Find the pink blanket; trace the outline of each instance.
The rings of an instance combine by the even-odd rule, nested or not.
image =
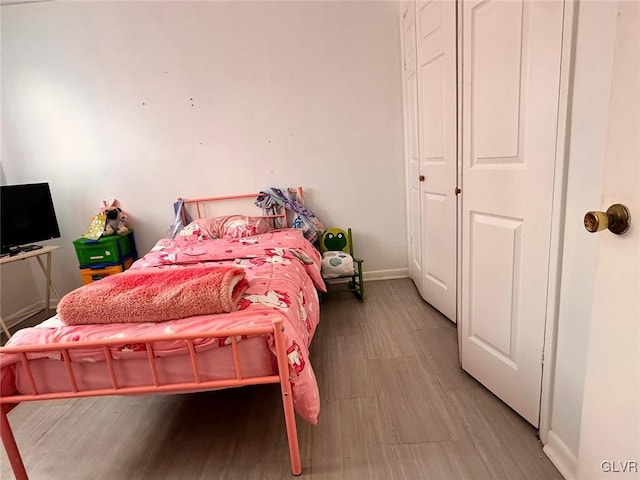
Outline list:
[[[226,266],[189,266],[181,268],[143,269],[130,270],[118,275],[111,276],[76,289],[63,297],[58,306],[58,317],[68,325],[133,322],[158,322],[199,315],[229,312],[237,309],[238,301],[248,286],[243,269]]]

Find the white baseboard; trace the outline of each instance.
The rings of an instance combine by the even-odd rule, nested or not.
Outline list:
[[[547,436],[547,442],[544,447],[543,451],[566,480],[575,480],[577,473],[577,458],[554,432],[549,429]]]
[[[393,269],[373,271],[363,271],[364,280],[369,281],[408,278],[409,274],[408,268],[401,268],[397,269]]]
[[[9,329],[25,320],[29,317],[43,311],[45,308],[45,301],[41,300],[14,313],[3,319],[4,322]],[[51,301],[51,308],[56,308],[58,303],[57,299],[53,298]]]

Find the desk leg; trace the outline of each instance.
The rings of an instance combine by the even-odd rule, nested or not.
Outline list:
[[[60,295],[57,290],[51,279],[51,251],[45,255],[47,255],[47,266],[45,267],[42,262],[39,256],[36,258],[40,267],[45,275],[47,281],[46,300],[46,304],[47,312],[50,307],[50,292],[52,289],[59,301],[61,299]]]
[[[46,289],[46,300],[45,302],[47,317],[49,312],[50,307],[51,287],[51,254],[50,251],[47,255],[47,265],[46,278],[47,282]]]
[[[10,332],[7,327],[3,319],[0,316],[0,325],[2,329],[7,337],[7,339],[11,338],[11,336]]]

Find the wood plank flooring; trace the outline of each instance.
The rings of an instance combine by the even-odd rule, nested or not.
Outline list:
[[[312,345],[311,356],[321,393],[321,414],[318,426],[312,427],[298,419],[304,478],[319,480],[403,479],[466,480],[472,479],[539,480],[563,479],[542,451],[535,429],[459,368],[455,326],[421,300],[410,279],[368,282],[368,300],[362,304],[351,294],[333,293],[322,304],[322,319]],[[84,479],[227,479],[256,480],[291,478],[278,386],[260,386],[197,394],[142,397],[117,397],[21,404],[9,416],[31,480]],[[13,479],[4,451],[0,455],[1,479]]]

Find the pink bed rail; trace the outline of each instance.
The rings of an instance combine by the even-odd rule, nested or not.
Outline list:
[[[7,417],[8,413],[21,402],[115,395],[128,395],[151,394],[191,391],[203,391],[222,388],[271,383],[279,383],[281,389],[292,474],[300,475],[302,470],[289,373],[282,319],[275,319],[270,326],[183,334],[143,337],[132,339],[116,339],[0,348],[1,353],[18,354],[31,388],[31,394],[17,394],[0,397],[0,434],[16,480],[29,479]],[[269,376],[243,377],[236,337],[273,334],[275,343],[278,374]],[[214,338],[231,338],[231,345],[236,377],[222,380],[202,381],[193,340],[197,339]],[[120,387],[109,346],[125,343],[145,343],[149,368],[150,385],[146,386]],[[173,340],[185,341],[188,348],[194,380],[190,382],[181,382],[160,384],[153,349],[153,342]],[[79,389],[68,350],[101,347],[105,354],[105,364],[112,384],[112,388],[86,389]],[[30,367],[27,353],[44,352],[58,353],[65,365],[71,388],[68,392],[39,393]]]
[[[247,194],[240,194],[223,196],[207,197],[188,199],[184,198],[178,199],[183,201],[185,205],[187,204],[191,204],[195,205],[197,218],[202,218],[201,205],[204,204],[214,202],[229,200],[248,199],[254,199],[260,195],[260,193],[249,193]],[[283,225],[288,225],[286,216],[287,212],[283,209],[282,214],[268,215],[257,215],[255,216],[267,219],[282,219]],[[288,188],[290,193],[295,194],[298,200],[304,201],[302,187]],[[186,220],[183,215],[182,221],[185,222]]]

